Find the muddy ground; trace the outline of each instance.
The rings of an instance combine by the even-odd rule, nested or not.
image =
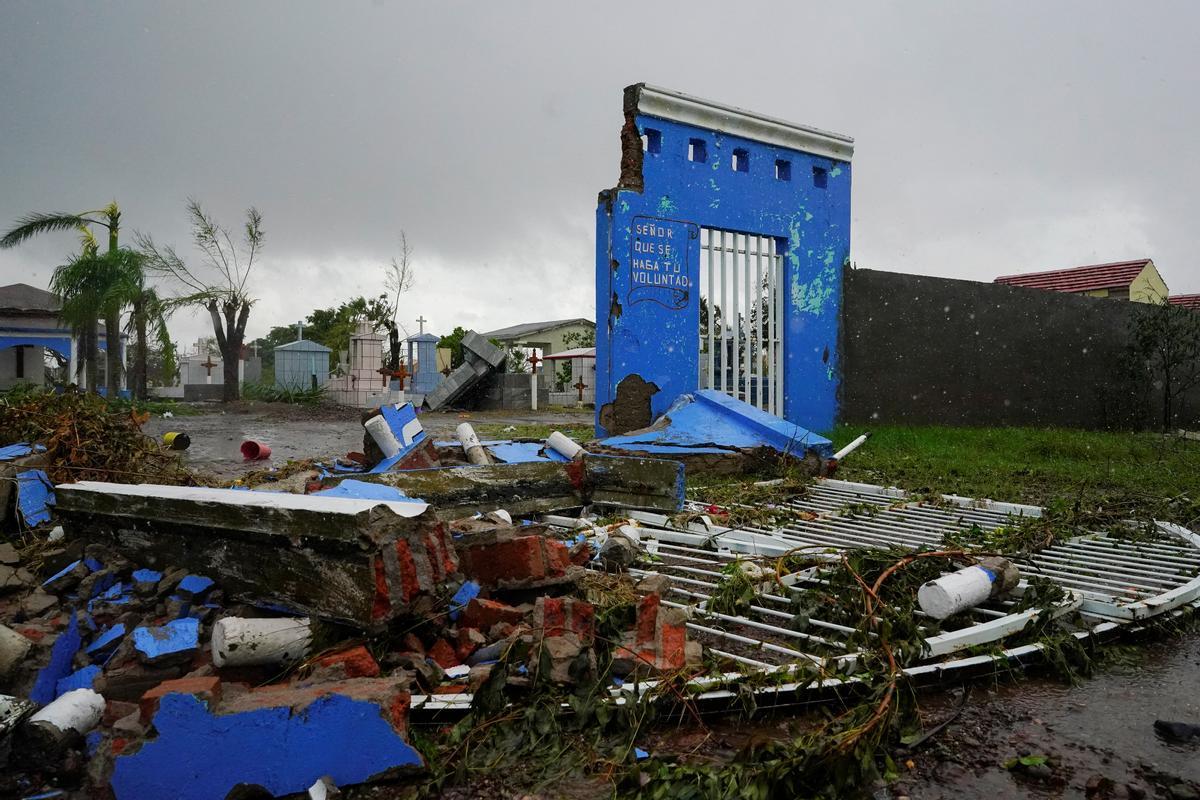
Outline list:
[[[364,449],[360,411],[342,407],[255,403],[225,406],[201,404],[202,414],[167,418],[155,415],[142,428],[147,434],[158,437],[169,431],[184,432],[191,438],[191,445],[183,455],[188,468],[215,476],[232,478],[267,466],[267,462],[245,462],[239,453],[240,444],[248,438],[262,442],[271,447],[270,466],[280,467],[288,461],[310,458],[329,459]],[[580,410],[473,412],[426,412],[419,415],[423,426],[436,439],[453,439],[456,426],[465,420],[482,427],[544,425],[559,427],[589,425],[592,421],[592,410]]]

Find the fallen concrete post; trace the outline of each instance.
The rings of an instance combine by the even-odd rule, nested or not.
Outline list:
[[[684,496],[684,469],[681,463],[660,459],[586,454],[571,462],[530,462],[358,475],[355,479],[398,488],[411,498],[419,498],[433,507],[441,519],[457,519],[469,512],[485,513],[501,507],[513,514],[535,513],[599,503],[633,508],[674,512],[682,507]],[[330,477],[324,485],[335,486],[341,479]]]
[[[51,752],[57,752],[77,741],[98,725],[105,709],[105,698],[92,689],[80,688],[65,693],[30,717],[25,726],[24,735],[32,747]]]
[[[479,439],[472,426],[465,422],[457,426],[456,437],[462,446],[467,459],[472,465],[491,465],[493,461],[481,444]]]
[[[311,645],[312,635],[310,620],[306,618],[277,618],[251,619],[235,617],[225,617],[214,622],[211,640],[212,663],[218,668],[228,666],[235,667],[244,666],[288,664],[302,660],[307,654]]]
[[[447,376],[425,399],[426,406],[432,410],[436,410],[452,403],[460,398],[488,374],[501,365],[505,357],[503,351],[474,331],[468,331],[461,340],[464,362]]]
[[[558,431],[553,431],[546,440],[546,447],[556,452],[569,460],[573,460],[584,453],[583,448],[577,443],[565,435]]]
[[[998,557],[984,558],[980,563],[939,577],[924,584],[918,589],[918,602],[922,611],[939,620],[974,607],[990,598],[1004,594],[1017,586],[1020,577],[1018,568],[1008,559]]]
[[[57,511],[76,532],[109,542],[135,562],[154,568],[172,566],[219,576],[227,597],[370,628],[382,627],[388,620],[409,613],[414,602],[430,603],[447,585],[457,587],[457,559],[447,529],[429,512],[426,503],[204,488],[83,482],[60,486]]]

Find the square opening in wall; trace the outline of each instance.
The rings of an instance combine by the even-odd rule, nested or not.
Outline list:
[[[688,160],[692,162],[702,163],[706,161],[706,144],[704,140],[700,139],[689,139],[688,148]]]
[[[661,152],[661,132],[657,130],[646,128],[642,135],[643,151],[656,154]]]
[[[785,181],[791,181],[791,162],[786,160],[775,160],[775,176],[776,180]]]
[[[828,172],[825,168],[814,166],[813,169],[813,183],[816,188],[827,188],[828,176]]]
[[[741,172],[749,172],[749,162],[750,156],[748,151],[744,149],[735,149],[733,152],[732,166],[734,171]]]

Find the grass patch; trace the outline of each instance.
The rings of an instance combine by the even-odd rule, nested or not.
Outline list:
[[[308,388],[281,388],[272,384],[260,383],[246,383],[242,388],[242,400],[276,403],[289,403],[307,405],[316,405],[322,402],[325,396],[324,387]]]
[[[521,424],[513,425],[501,423],[471,423],[481,439],[532,439],[545,440],[553,431],[557,430],[580,444],[594,439],[594,428],[587,424],[580,424],[560,426],[545,424]]]
[[[148,413],[154,416],[161,416],[169,411],[173,416],[194,416],[202,414],[203,410],[194,405],[185,403],[170,399],[129,400],[117,399],[108,404],[115,410],[127,410],[142,414]]]
[[[848,480],[896,486],[918,493],[948,493],[1054,507],[1125,512],[1132,516],[1149,515],[1194,527],[1200,520],[1200,442],[1164,437],[1156,433],[1104,432],[1049,428],[959,428],[935,426],[887,426],[874,428],[871,439],[839,467],[837,477]],[[863,426],[840,426],[831,437],[838,448],[862,432]]]

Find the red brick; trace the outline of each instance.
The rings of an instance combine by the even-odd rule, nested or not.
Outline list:
[[[460,660],[464,660],[480,647],[487,643],[486,637],[478,630],[474,628],[460,626],[457,632],[457,642],[456,651]]]
[[[635,642],[639,645],[653,643],[656,638],[657,620],[660,603],[660,597],[656,594],[648,594],[639,600],[637,614]]]
[[[443,639],[439,639],[429,650],[429,657],[433,659],[436,663],[444,669],[448,669],[460,665],[460,661],[454,647],[450,643]]]
[[[160,699],[168,694],[175,693],[194,695],[206,700],[211,710],[220,700],[220,679],[214,675],[207,677],[182,678],[163,682],[143,694],[139,704],[142,722],[148,724],[155,714]]]
[[[520,610],[501,602],[478,598],[473,598],[465,608],[460,618],[460,624],[467,627],[473,627],[483,631],[489,631],[496,623],[504,623],[512,625],[518,624],[524,619],[524,615]]]
[[[557,540],[543,539],[545,551],[547,570],[551,575],[561,575],[571,566],[570,549],[563,543]]]
[[[569,557],[572,564],[579,566],[586,566],[591,560],[593,555],[591,546],[589,542],[583,541],[569,550]]]
[[[569,550],[563,543],[536,535],[530,535],[507,540],[472,546],[467,551],[464,561],[468,576],[485,585],[491,586],[517,584],[532,581],[539,581],[562,576],[571,565]]]
[[[139,705],[136,703],[117,700],[107,700],[101,723],[105,727],[110,727],[118,720],[132,713],[139,711]]]
[[[405,634],[402,639],[402,645],[404,650],[420,654],[421,656],[425,655],[426,649],[423,643],[417,635],[411,632]]]
[[[590,644],[594,637],[594,606],[586,601],[573,598],[561,598],[541,597],[535,602],[534,625],[546,637],[560,636],[567,632],[575,634],[584,644]]]
[[[316,660],[317,665],[330,668],[341,666],[347,678],[370,677],[376,677],[380,675],[380,667],[364,645],[354,647],[324,656]]]
[[[335,694],[374,703],[384,710],[390,724],[400,735],[405,735],[408,711],[411,699],[404,679],[379,677],[349,679],[307,686],[295,686],[291,684],[277,684],[260,687],[226,700],[221,706],[220,713],[225,714],[240,713],[261,708],[288,707],[297,713],[320,697]]]

